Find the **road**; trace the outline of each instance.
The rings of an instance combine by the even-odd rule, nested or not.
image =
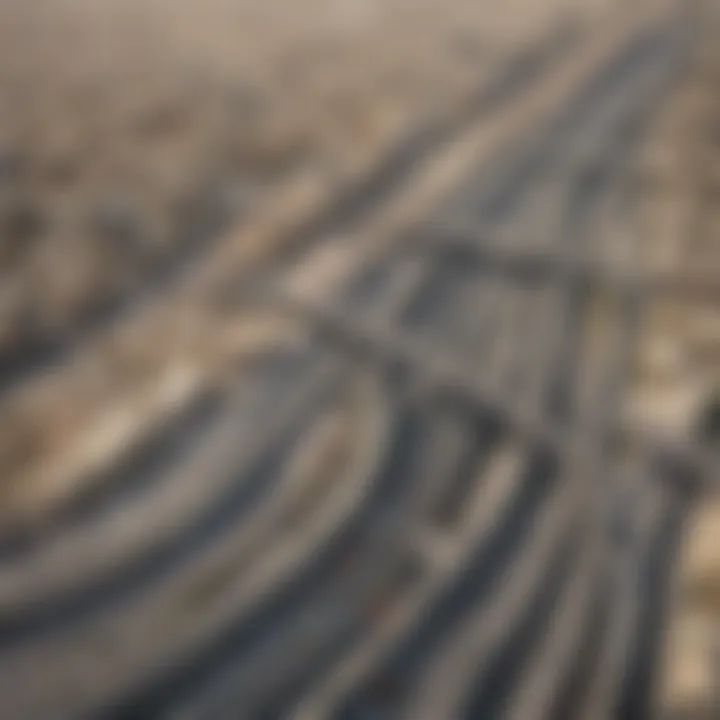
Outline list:
[[[277,291],[269,305],[307,331],[265,352],[223,392],[205,391],[85,497],[38,531],[5,543],[0,558],[0,715],[31,718],[62,717],[319,718],[643,717],[662,605],[686,502],[649,444],[618,443],[621,401],[629,380],[633,331],[641,300],[609,283],[571,273],[537,273],[522,263],[494,263],[492,254],[531,251],[588,262],[628,251],[627,182],[634,148],[653,107],[674,76],[688,38],[686,26],[675,15],[640,24],[546,120],[483,163],[424,217],[418,232],[404,233],[355,268],[324,305],[284,292],[298,250],[274,258],[261,278]],[[616,338],[601,363],[589,350],[596,327],[592,309],[601,299],[613,307],[606,321]],[[521,64],[493,86],[500,99],[528,91],[536,76]]]

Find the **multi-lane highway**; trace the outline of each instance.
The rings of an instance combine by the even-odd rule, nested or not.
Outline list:
[[[647,716],[659,624],[677,537],[688,499],[674,476],[682,471],[661,460],[651,439],[635,436],[622,420],[622,399],[630,381],[634,331],[645,295],[633,291],[632,155],[648,116],[680,68],[689,28],[674,14],[638,25],[548,117],[485,161],[436,207],[428,208],[416,230],[394,239],[354,271],[330,299],[319,304],[283,292],[283,276],[297,260],[297,248],[267,265],[260,301],[304,330],[261,354],[232,383],[200,394],[41,528],[5,539],[0,556],[0,715],[5,717],[297,718],[635,718]],[[517,64],[488,91],[494,104],[528,89],[538,73]],[[611,273],[591,272],[605,262],[624,272],[624,283]],[[554,62],[548,50],[537,62]]]

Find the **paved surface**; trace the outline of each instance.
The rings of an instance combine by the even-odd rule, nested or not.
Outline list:
[[[344,718],[643,718],[653,714],[660,643],[681,531],[697,489],[713,482],[708,459],[691,437],[666,438],[628,412],[638,331],[653,294],[676,289],[642,289],[642,236],[636,225],[636,154],[655,110],[677,81],[692,37],[685,16],[658,3],[597,31],[565,23],[499,67],[462,111],[427,127],[326,219],[299,232],[248,275],[221,253],[210,271],[194,264],[190,284],[206,304],[168,295],[191,327],[207,306],[225,314],[225,329],[238,327],[243,365],[213,367],[213,376],[189,355],[102,430],[80,464],[50,463],[3,517],[0,545],[0,711],[9,717]],[[164,325],[162,296],[154,316],[134,328],[144,339]],[[26,384],[49,383],[31,374]]]

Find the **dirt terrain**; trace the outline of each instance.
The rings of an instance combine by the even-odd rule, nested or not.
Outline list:
[[[720,246],[718,239],[720,172],[720,56],[716,41],[720,27],[720,8],[712,2],[698,8],[698,41],[676,90],[668,97],[645,145],[640,180],[640,223],[647,232],[643,263],[654,271],[700,271],[716,278],[720,276]],[[720,434],[720,311],[716,295],[705,298],[668,299],[655,305],[646,317],[639,361],[639,391],[635,406],[636,418],[670,437],[698,438],[717,451]],[[716,491],[699,497],[688,520],[680,557],[672,617],[667,630],[664,677],[659,688],[659,708],[670,718],[709,718],[717,716],[720,648],[720,498]]]
[[[119,296],[133,291],[191,245],[203,242],[224,218],[250,214],[264,203],[273,203],[276,186],[294,181],[318,184],[323,192],[334,192],[370,167],[406,131],[461,100],[509,49],[540,35],[562,13],[583,16],[569,2],[504,4],[502,10],[459,2],[440,12],[436,3],[394,3],[310,2],[299,8],[285,2],[257,3],[219,0],[204,4],[168,2],[36,2],[4,4],[0,26],[2,133],[0,140],[2,176],[10,190],[3,199],[3,240],[0,261],[12,280],[3,283],[1,342],[8,369],[41,352],[48,336],[58,335],[102,313]]]

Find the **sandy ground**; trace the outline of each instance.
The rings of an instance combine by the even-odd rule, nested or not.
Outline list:
[[[469,2],[314,0],[302,3],[211,0],[200,5],[189,0],[6,2],[0,10],[0,171],[7,189],[0,210],[4,238],[0,245],[0,263],[5,270],[0,307],[0,343],[18,353],[98,312],[115,297],[134,288],[184,242],[188,224],[227,210],[234,216],[257,206],[273,186],[309,172],[322,186],[335,188],[365,170],[406,130],[469,92],[497,58],[564,17],[597,13],[600,2],[514,0],[501,4]]]
[[[665,271],[701,269],[720,277],[720,246],[717,233],[720,226],[720,60],[716,39],[720,26],[720,8],[707,3],[696,53],[675,93],[668,98],[644,149],[640,207],[641,221],[646,235],[644,264],[651,270]],[[716,447],[720,437],[720,308],[714,298],[706,301],[674,298],[656,304],[647,315],[639,360],[639,390],[635,408],[637,420],[671,436],[699,439]],[[659,688],[659,707],[667,717],[680,720],[717,717],[719,705],[720,615],[720,497],[715,493],[700,498],[688,521],[684,544],[681,549],[672,619],[668,626],[664,660],[664,676]]]
[[[590,19],[609,3],[596,0],[514,0],[505,3],[473,2],[312,0],[301,4],[278,0],[259,4],[245,0],[176,1],[36,0],[5,3],[0,11],[0,106],[3,110],[0,161],[10,191],[1,208],[5,237],[0,249],[0,263],[13,274],[1,301],[0,343],[28,346],[42,336],[97,311],[111,297],[133,287],[180,244],[189,221],[227,209],[235,215],[256,206],[272,186],[311,171],[323,186],[335,188],[364,171],[407,130],[468,93],[500,57],[565,18]]]

